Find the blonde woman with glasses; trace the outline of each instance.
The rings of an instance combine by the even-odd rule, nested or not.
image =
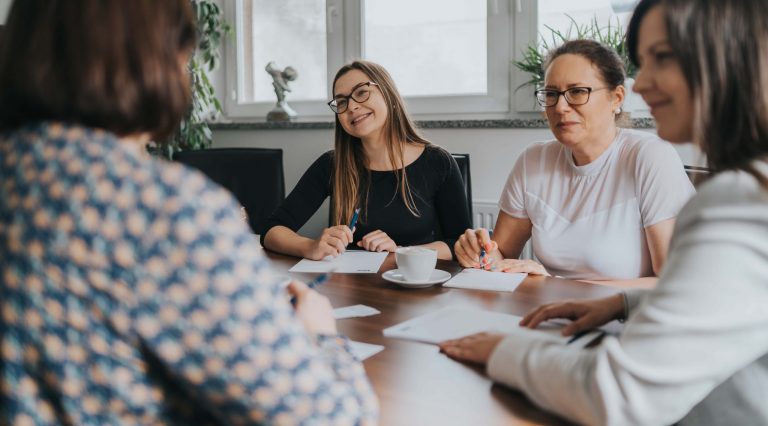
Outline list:
[[[623,63],[614,51],[594,41],[578,40],[565,43],[550,53],[546,62],[545,87],[535,93],[544,110],[555,141],[530,145],[517,159],[499,201],[500,212],[492,237],[486,229],[466,230],[455,246],[456,257],[464,267],[480,267],[499,271],[561,276],[572,279],[597,281],[618,286],[653,286],[663,266],[676,215],[693,193],[693,188],[674,149],[651,133],[619,128],[616,124],[625,95]],[[529,237],[538,261],[517,259]],[[481,247],[489,254],[480,259]]]
[[[266,248],[291,255],[314,259],[337,256],[349,247],[380,252],[393,251],[399,246],[419,245],[437,250],[439,259],[451,259],[454,242],[470,224],[463,181],[456,162],[448,152],[424,139],[416,129],[406,111],[405,104],[388,72],[380,65],[365,61],[356,61],[339,69],[333,83],[333,98],[328,104],[336,115],[335,134],[335,149],[324,154],[313,163],[281,206],[276,209],[262,232],[262,243]],[[331,199],[331,216],[333,224],[316,239],[300,236],[297,232],[330,195]]]

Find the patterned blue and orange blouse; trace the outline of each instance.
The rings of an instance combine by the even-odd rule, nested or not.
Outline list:
[[[239,207],[233,197],[200,174],[185,167],[149,157],[106,132],[58,123],[43,123],[23,128],[0,138],[0,424],[26,425],[35,424],[322,424],[335,425],[376,423],[377,402],[361,365],[351,354],[347,340],[339,336],[310,337],[297,319],[281,285],[239,215]]]

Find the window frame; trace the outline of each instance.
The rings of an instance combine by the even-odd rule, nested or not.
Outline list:
[[[479,119],[530,118],[538,115],[541,110],[536,104],[530,87],[518,87],[529,78],[514,66],[513,60],[519,59],[526,46],[536,39],[538,0],[487,0],[488,18],[487,22],[488,94],[481,95],[412,96],[406,98],[410,112],[418,119]],[[326,0],[327,48],[327,70],[328,82],[332,82],[336,71],[344,64],[363,56],[364,13],[364,0]],[[228,119],[241,120],[262,120],[274,106],[274,102],[248,103],[238,103],[238,87],[242,85],[240,71],[244,59],[238,54],[239,42],[242,38],[242,28],[237,17],[242,15],[242,0],[222,0],[225,17],[231,24],[235,35],[224,42],[224,87],[223,106],[225,115]],[[325,103],[332,97],[329,86],[326,100],[294,101],[288,99],[290,105],[298,114],[301,120],[333,120],[333,114]]]

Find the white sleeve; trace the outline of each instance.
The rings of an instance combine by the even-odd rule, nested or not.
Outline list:
[[[762,206],[753,204],[749,213],[744,205],[724,204],[691,212],[685,218],[681,217],[668,262],[655,290],[645,295],[627,322],[620,338],[608,337],[596,348],[578,351],[572,348],[545,341],[531,333],[517,333],[505,338],[493,353],[488,365],[488,374],[496,380],[523,391],[538,405],[584,424],[670,424],[679,420],[721,383],[768,353],[768,242],[768,214],[763,200]]]
[[[643,227],[648,227],[665,220],[676,217],[681,209],[695,192],[694,188],[686,174],[681,160],[674,148],[669,143],[658,140],[648,140],[638,145],[638,151],[635,166],[636,186],[635,191],[639,201]]]
[[[528,214],[526,210],[525,198],[526,176],[526,169],[525,162],[527,150],[518,157],[509,175],[501,195],[499,202],[499,206],[500,210],[515,218],[524,219],[528,219]]]

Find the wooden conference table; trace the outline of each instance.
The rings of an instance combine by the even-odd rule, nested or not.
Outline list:
[[[493,383],[480,368],[456,362],[441,354],[436,346],[383,337],[383,329],[420,315],[432,312],[446,306],[466,306],[507,313],[522,315],[540,304],[569,298],[573,299],[603,297],[618,292],[614,288],[549,277],[528,277],[513,293],[443,288],[439,285],[423,289],[406,289],[384,280],[380,274],[395,267],[394,255],[390,253],[377,274],[336,274],[317,290],[327,296],[335,307],[363,304],[380,310],[381,314],[369,317],[338,320],[339,331],[355,341],[382,345],[386,348],[363,363],[379,398],[380,406],[380,424],[385,425],[542,425],[565,424],[564,420],[535,406],[520,393]],[[300,259],[277,254],[264,250],[276,268],[286,272]],[[456,262],[439,261],[437,267],[454,274],[462,270]],[[291,277],[307,282],[319,274],[290,273]]]

